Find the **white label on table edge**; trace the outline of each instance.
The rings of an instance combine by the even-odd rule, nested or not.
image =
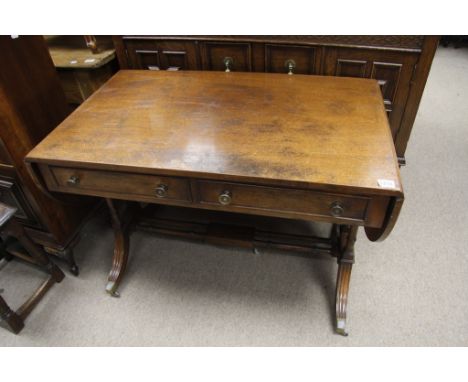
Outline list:
[[[379,187],[384,188],[388,188],[395,189],[396,187],[395,182],[394,180],[384,179],[378,179],[378,183]]]

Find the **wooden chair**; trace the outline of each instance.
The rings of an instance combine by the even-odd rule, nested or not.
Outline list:
[[[13,311],[0,295],[0,318],[5,321],[12,331],[17,334],[24,328],[24,321],[40,300],[53,284],[61,282],[64,278],[64,274],[59,267],[52,262],[43,250],[34,243],[31,240],[26,234],[22,225],[17,222],[14,216],[16,208],[0,203],[0,229],[3,239],[0,238],[0,261],[8,261],[15,257],[19,258],[36,265],[45,270],[50,276],[17,311]]]

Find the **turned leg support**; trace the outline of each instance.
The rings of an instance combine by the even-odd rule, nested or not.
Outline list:
[[[349,286],[351,274],[352,266],[354,262],[354,245],[358,228],[358,226],[337,226],[337,246],[338,268],[336,288],[336,332],[347,337],[346,326],[346,317],[348,298]]]

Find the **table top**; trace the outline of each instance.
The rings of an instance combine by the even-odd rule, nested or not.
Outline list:
[[[264,183],[276,183],[335,189],[346,189],[380,195],[402,195],[397,158],[378,83],[374,80],[325,76],[291,75],[266,73],[180,72],[125,70],[119,72],[79,107],[33,150],[27,157],[27,161],[92,168],[215,178]],[[384,188],[379,180],[391,181],[395,187]]]
[[[49,52],[54,63],[55,67],[63,69],[96,69],[103,66],[115,58],[115,49],[111,41],[105,44],[103,49],[96,53],[93,53],[85,44],[83,36],[44,36],[49,48]],[[101,42],[99,46],[103,45]]]

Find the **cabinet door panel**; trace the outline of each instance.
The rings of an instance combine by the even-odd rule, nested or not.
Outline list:
[[[164,70],[197,70],[199,67],[197,60],[196,46],[195,42],[165,41],[158,41],[157,46],[159,53],[161,69]]]
[[[383,96],[387,112],[390,113],[392,109],[395,99],[397,88],[399,84],[399,79],[403,65],[394,63],[373,62],[371,74],[371,78],[378,80]]]
[[[232,71],[252,71],[251,56],[251,43],[236,43],[214,42],[208,42],[203,44],[203,70],[211,70],[222,71],[226,70],[225,58],[232,58],[232,64],[229,69]]]
[[[135,69],[164,70],[196,70],[198,67],[196,56],[196,52],[195,43],[191,42],[169,41],[130,39],[132,40],[124,40],[127,51],[129,64],[130,68]]]
[[[155,41],[137,40],[124,40],[128,56],[129,66],[132,69],[152,69],[159,68],[160,64],[159,59],[159,53]]]
[[[366,74],[367,61],[357,60],[342,59],[338,59],[335,74],[337,76],[352,77],[365,78]]]
[[[316,74],[316,57],[317,55],[316,48],[312,47],[308,47],[284,45],[265,44],[265,72],[288,73],[288,67],[287,62],[291,60],[293,61],[295,66],[292,71],[297,74]]]
[[[331,48],[327,50],[324,68],[324,74],[328,75],[369,78],[376,79],[380,85],[393,136],[395,137],[400,126],[410,88],[411,80],[418,57],[418,53],[361,49]]]

